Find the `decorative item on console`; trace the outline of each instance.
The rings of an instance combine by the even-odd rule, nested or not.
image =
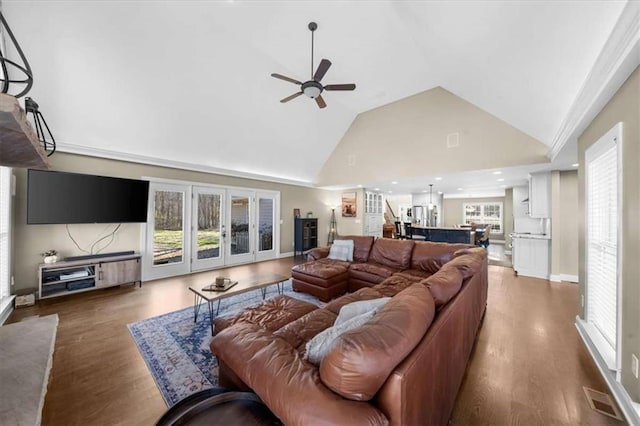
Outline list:
[[[44,259],[44,263],[53,263],[57,262],[57,251],[52,249],[53,250],[48,250],[40,254],[42,255]]]

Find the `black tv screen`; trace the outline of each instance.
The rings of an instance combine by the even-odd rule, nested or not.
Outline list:
[[[35,170],[29,169],[28,174],[27,205],[27,224],[67,224],[90,223],[119,223],[146,222],[149,185],[149,181],[60,172]]]

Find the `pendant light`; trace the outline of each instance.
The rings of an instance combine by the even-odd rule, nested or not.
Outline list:
[[[39,106],[31,97],[25,97],[25,109],[27,114],[32,113],[34,125],[38,139],[47,153],[47,156],[51,156],[56,150],[56,143],[52,133],[51,132],[43,115],[39,110]]]
[[[1,12],[0,13],[0,32],[7,35],[9,40],[20,58],[21,64],[6,57],[7,50],[4,45],[0,46],[0,92],[12,95],[16,98],[24,96],[31,90],[34,80],[31,68],[19,44]],[[38,140],[50,157],[56,151],[56,142],[42,114],[39,110],[38,104],[30,97],[25,97],[25,110],[27,114],[33,114],[33,122]],[[11,77],[10,74],[14,73],[16,70],[23,74],[20,78]]]
[[[428,210],[430,210],[430,211],[434,209],[434,205],[432,201],[432,190],[433,184],[429,184],[430,188],[430,201],[428,206]]]
[[[8,49],[4,49],[4,44],[0,50],[0,85],[1,83],[0,92],[10,94],[18,98],[27,94],[30,90],[33,84],[33,75],[29,64],[21,48],[3,16],[0,11],[0,30],[3,34],[6,33],[14,48],[20,57],[22,64],[5,57]],[[9,69],[13,70],[17,70],[24,74],[21,79],[14,79],[9,76]],[[16,86],[25,86],[15,94],[9,92],[13,92],[19,90]]]

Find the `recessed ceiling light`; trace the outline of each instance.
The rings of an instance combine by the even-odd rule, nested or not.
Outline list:
[[[461,191],[462,190],[464,189],[462,188],[457,188],[457,190]]]
[[[444,178],[440,177],[435,177],[435,180],[438,181],[442,180]]]
[[[502,171],[494,171],[493,173],[494,175],[498,175],[502,174]]]
[[[358,188],[362,188],[364,186],[362,184],[358,184],[357,186]]]
[[[579,167],[579,163],[574,163],[573,162],[572,167]]]
[[[374,188],[375,191],[379,191],[381,189],[379,188]]]
[[[395,185],[395,184],[399,184],[397,183],[399,182],[395,181],[390,182]]]
[[[444,193],[442,191],[438,191],[438,194],[442,195]]]
[[[422,190],[422,193],[426,193],[429,191],[425,190]]]
[[[501,182],[505,180],[504,178],[500,178],[496,180],[499,182]]]

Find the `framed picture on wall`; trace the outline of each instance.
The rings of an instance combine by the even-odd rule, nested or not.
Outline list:
[[[301,217],[300,210],[299,208],[294,208],[293,211],[294,218],[299,218]]]
[[[342,217],[357,217],[357,193],[355,192],[342,193]]]

